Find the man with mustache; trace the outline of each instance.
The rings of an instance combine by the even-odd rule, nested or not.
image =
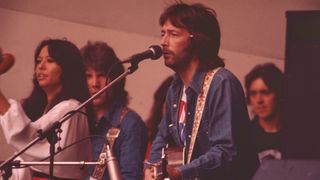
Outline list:
[[[249,130],[250,124],[243,90],[239,81],[231,72],[224,68],[224,62],[218,55],[220,44],[220,30],[215,11],[201,4],[192,4],[178,3],[168,7],[160,17],[161,33],[161,44],[163,48],[163,54],[165,65],[176,72],[175,76],[167,95],[164,116],[159,126],[159,131],[152,145],[148,164],[153,165],[161,160],[161,152],[169,139],[173,139],[176,145],[185,149],[183,154],[184,164],[176,167],[168,165],[165,170],[170,179],[217,179],[222,180],[241,179],[250,179],[258,164],[258,161],[249,137]],[[147,175],[148,168],[144,174]]]

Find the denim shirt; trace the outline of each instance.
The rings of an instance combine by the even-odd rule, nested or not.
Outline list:
[[[142,179],[143,175],[143,163],[145,155],[147,143],[147,131],[146,127],[144,123],[138,114],[131,110],[124,115],[124,118],[120,125],[120,133],[117,139],[114,144],[113,150],[114,154],[117,159],[119,163],[120,169],[122,175],[122,179],[127,180],[138,180]],[[92,140],[93,161],[97,161],[103,147],[105,143],[105,139],[107,131],[112,127],[116,127],[119,122],[120,113],[123,107],[123,104],[119,102],[115,102],[109,109],[101,119],[99,123],[100,128],[98,130],[97,136],[92,137],[91,142]],[[106,167],[103,179],[105,180],[109,180],[108,174],[108,170]],[[90,170],[90,176],[94,169],[94,165]]]
[[[205,179],[211,179],[218,178],[219,180],[250,179],[258,165],[257,157],[253,149],[252,142],[249,135],[249,120],[246,103],[242,87],[239,81],[231,72],[224,68],[220,68],[213,78],[207,96],[193,152],[190,163],[178,167],[182,174],[182,179],[192,179],[196,178]],[[159,161],[161,157],[161,150],[166,144],[169,138],[173,139],[177,146],[183,146],[178,133],[178,106],[183,86],[183,81],[176,75],[168,91],[166,102],[166,111],[162,120],[159,126],[159,130],[151,148],[149,162],[154,163]],[[186,118],[186,148],[185,157],[187,157],[191,137],[197,99],[202,90],[202,86],[206,71],[199,67],[186,90],[187,99]]]

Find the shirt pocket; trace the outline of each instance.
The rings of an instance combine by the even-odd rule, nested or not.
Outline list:
[[[202,121],[198,130],[197,136],[197,140],[195,141],[199,141],[198,142],[201,147],[207,147],[211,146],[209,144],[209,124],[207,120],[202,119]]]
[[[209,127],[210,125],[208,119],[204,117],[201,121],[200,126],[198,130],[197,137],[208,136],[209,134]]]

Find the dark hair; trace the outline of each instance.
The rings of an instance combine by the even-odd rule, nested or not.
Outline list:
[[[248,104],[250,104],[249,90],[252,83],[252,82],[258,78],[261,78],[271,91],[275,93],[276,94],[277,102],[279,102],[282,100],[283,96],[284,76],[284,75],[280,69],[276,67],[273,63],[267,63],[263,64],[257,65],[245,76],[245,83],[247,99]]]
[[[200,63],[205,67],[211,68],[220,67],[218,66],[224,67],[224,63],[222,59],[218,55],[220,47],[220,43],[221,35],[220,29],[218,21],[216,17],[216,12],[212,9],[205,6],[199,3],[189,5],[181,2],[170,6],[161,14],[159,22],[162,27],[168,20],[173,25],[180,28],[186,29],[189,33],[193,35],[192,40],[192,44],[195,49],[196,56],[200,59]]]
[[[102,72],[104,72],[106,76],[112,80],[116,78],[124,72],[124,68],[122,64],[120,64],[120,61],[116,55],[114,51],[107,43],[97,41],[99,42],[88,42],[85,46],[81,48],[81,52],[84,59],[84,63],[86,67],[91,67],[97,71]],[[124,89],[125,85],[125,78],[120,81],[114,84],[111,90],[111,94],[109,97],[110,104],[111,103],[117,100],[121,100],[126,106],[128,103],[128,92]]]
[[[61,79],[62,87],[62,91],[56,96],[51,104],[47,104],[47,97],[44,90],[40,87],[34,73],[33,82],[33,89],[29,97],[26,98],[23,103],[23,108],[29,118],[34,121],[41,117],[44,112],[46,107],[48,111],[54,106],[63,100],[71,99],[75,99],[81,102],[85,100],[89,97],[89,93],[87,88],[85,74],[85,69],[82,61],[82,57],[80,52],[78,48],[72,43],[66,40],[54,39],[49,39],[41,41],[36,50],[34,56],[34,68],[36,68],[37,59],[39,55],[41,50],[46,46],[48,46],[48,52],[51,57],[55,59],[56,63],[61,67],[62,71]]]
[[[158,130],[158,126],[163,116],[163,108],[164,106],[167,93],[173,79],[173,76],[169,76],[164,80],[155,92],[153,98],[153,103],[151,111],[151,114],[147,121],[146,121],[150,134],[149,133],[150,140],[153,140]]]

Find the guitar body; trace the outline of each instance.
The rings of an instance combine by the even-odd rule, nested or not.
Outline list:
[[[144,180],[162,180],[166,178],[167,176],[167,166],[177,167],[183,165],[183,157],[184,149],[179,147],[170,147],[164,149],[161,161],[152,164],[151,163],[149,167],[145,169],[144,176]]]
[[[175,167],[183,165],[184,157],[183,159],[184,148],[178,147],[169,147],[165,149],[164,152],[167,158],[167,161],[168,165],[174,166]]]

